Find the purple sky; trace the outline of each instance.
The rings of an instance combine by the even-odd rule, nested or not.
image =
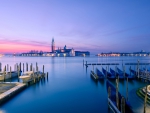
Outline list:
[[[89,51],[94,54],[102,52],[108,52],[112,51],[117,52],[133,52],[143,50],[150,51],[150,0],[139,1],[131,0],[120,1],[118,0],[114,1],[110,0],[105,1],[99,0],[6,0],[0,0],[0,42],[1,46],[0,48],[0,52],[22,52],[31,50],[36,50],[51,51],[51,48],[50,48],[52,37],[54,37],[57,49],[58,47],[62,48],[65,44],[69,48],[73,48],[76,50],[82,50]]]

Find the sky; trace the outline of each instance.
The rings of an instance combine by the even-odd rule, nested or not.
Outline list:
[[[89,51],[93,54],[104,52],[135,52],[143,50],[150,52],[150,0],[86,0],[0,0],[0,53],[15,53],[27,52],[33,50],[51,51],[51,42],[53,37],[54,37],[56,48],[60,47],[62,48],[67,44],[67,48],[73,48],[78,51]]]

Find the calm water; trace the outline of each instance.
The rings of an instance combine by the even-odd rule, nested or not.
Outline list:
[[[96,83],[90,76],[90,71],[93,67],[89,66],[86,71],[86,67],[83,67],[83,59],[89,63],[98,63],[104,62],[108,63],[112,62],[116,63],[120,63],[119,68],[122,69],[122,59],[123,63],[128,62],[137,62],[138,58],[142,62],[150,62],[150,57],[1,57],[0,61],[3,65],[8,64],[13,67],[15,63],[20,63],[20,62],[24,63],[28,62],[29,64],[33,63],[34,68],[37,61],[39,68],[42,72],[42,65],[45,65],[45,71],[49,73],[48,79],[43,80],[36,84],[30,86],[8,101],[4,104],[0,106],[0,113],[38,113],[95,113],[108,113],[106,112],[112,113],[108,109],[107,102],[106,81],[100,81]],[[137,97],[135,92],[137,88],[143,87],[147,84],[139,80],[134,80],[128,82],[129,88],[129,98],[130,102],[133,107],[134,111],[138,113],[143,112],[143,104],[141,99]],[[126,96],[126,81],[120,81],[119,86],[119,90],[122,95]],[[126,71],[128,71],[128,67],[126,67]],[[96,66],[100,69],[102,67]],[[149,65],[146,67],[150,69]],[[133,65],[132,68],[136,68]],[[116,83],[113,80],[112,83]],[[18,81],[14,79],[13,81]]]

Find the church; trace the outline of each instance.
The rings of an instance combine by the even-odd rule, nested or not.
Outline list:
[[[43,56],[47,57],[51,56],[56,57],[67,57],[82,56],[90,56],[90,52],[86,51],[76,51],[72,48],[70,48],[68,49],[66,45],[65,45],[63,49],[62,49],[58,47],[58,49],[56,49],[54,38],[52,38],[51,48],[51,52],[36,52],[22,53],[21,56]]]
[[[62,49],[58,47],[57,51],[55,48],[55,42],[53,37],[52,39],[52,43],[51,48],[52,52],[49,52],[55,56],[62,56],[60,57],[65,56],[75,56],[75,52],[73,48],[71,49],[67,49],[67,48],[66,44],[63,49]]]

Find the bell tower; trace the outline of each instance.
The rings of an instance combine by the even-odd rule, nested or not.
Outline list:
[[[52,52],[55,52],[55,45],[54,38],[52,38],[52,47],[51,45]]]

